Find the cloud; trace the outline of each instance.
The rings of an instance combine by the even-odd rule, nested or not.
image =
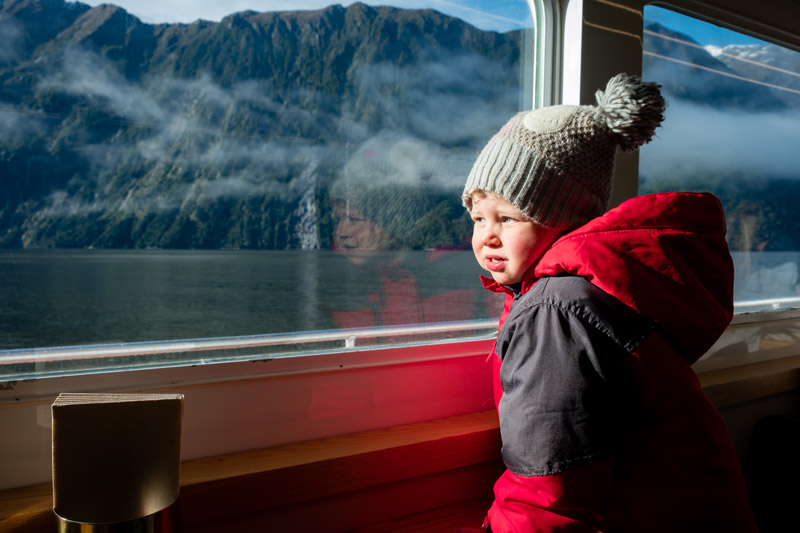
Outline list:
[[[16,63],[20,58],[23,45],[23,32],[21,24],[9,17],[0,18],[0,65]]]
[[[36,91],[45,91],[63,92],[74,95],[91,97],[105,102],[117,115],[145,123],[159,123],[163,114],[161,107],[149,94],[137,85],[129,82],[115,69],[113,65],[94,53],[73,47],[64,50],[59,70],[53,72],[38,83]]]
[[[509,65],[483,57],[463,54],[421,65],[418,72],[413,74],[414,80],[425,80],[411,89],[410,104],[412,130],[421,132],[424,137],[446,145],[481,145],[517,110],[519,99],[519,88],[514,84],[502,90],[502,80],[514,79]]]
[[[47,199],[47,205],[41,212],[39,216],[47,218],[58,218],[95,213],[99,213],[105,210],[106,206],[101,202],[88,202],[77,199],[71,196],[65,191],[60,190],[52,192]]]
[[[39,112],[21,109],[15,106],[0,101],[0,143],[5,149],[14,150],[21,148],[29,142],[42,135],[46,130],[46,124],[47,116]]]
[[[343,198],[356,189],[361,193],[366,190],[376,190],[387,184],[419,189],[430,192],[455,191],[462,187],[473,161],[473,153],[469,150],[444,148],[435,143],[406,135],[402,133],[384,130],[362,144],[349,159],[343,169],[340,177],[334,185],[333,194],[339,194]]]
[[[72,94],[80,102],[70,113],[84,113],[91,108],[91,127],[104,132],[101,141],[70,140],[77,152],[89,163],[93,197],[90,202],[71,199],[60,192],[50,198],[54,213],[96,212],[106,202],[106,208],[126,212],[165,212],[198,202],[266,196],[299,202],[308,189],[341,176],[340,166],[370,150],[384,152],[385,167],[380,173],[371,168],[370,180],[387,182],[400,182],[448,193],[460,189],[478,150],[516,108],[518,95],[514,86],[499,94],[495,88],[499,79],[514,79],[515,74],[488,59],[461,54],[437,57],[404,70],[393,64],[362,66],[353,79],[361,105],[374,109],[376,121],[367,125],[356,121],[370,114],[369,109],[349,109],[340,113],[341,97],[297,88],[277,99],[267,81],[254,79],[222,87],[205,74],[188,80],[167,76],[149,76],[140,81],[130,81],[120,74],[113,63],[92,52],[75,48],[65,51],[61,67],[39,83],[37,91]],[[61,120],[78,124],[86,117],[69,115]],[[90,131],[69,133],[87,139],[97,136]]]
[[[363,102],[382,111],[377,120],[385,130],[405,130],[409,135],[433,141],[446,146],[481,146],[518,108],[519,88],[512,83],[503,91],[500,80],[514,80],[516,72],[511,72],[511,66],[488,58],[464,53],[454,54],[437,53],[433,59],[411,67],[401,67],[388,63],[360,66],[356,74],[356,81]]]
[[[100,143],[81,145],[78,149],[90,163],[101,194],[116,174],[138,168],[143,169],[144,179],[190,181],[197,177],[209,179],[232,179],[230,186],[209,186],[208,191],[232,191],[231,194],[245,195],[265,190],[262,186],[253,186],[248,193],[247,182],[229,177],[252,171],[256,175],[265,175],[270,168],[282,167],[319,149],[303,143],[304,139],[270,134],[275,126],[269,122],[281,109],[282,104],[272,100],[264,83],[250,80],[225,89],[204,75],[192,80],[169,77],[151,77],[140,83],[131,82],[119,74],[111,63],[94,53],[78,49],[70,49],[64,53],[61,70],[54,72],[38,84],[37,91],[70,94],[86,101],[95,110],[104,111],[111,116],[107,120],[120,126],[119,133]],[[296,120],[320,120],[309,112],[297,110]],[[16,109],[11,117],[20,122],[24,119]]]
[[[675,98],[669,105],[663,127],[657,131],[657,136],[652,142],[641,149],[640,166],[642,174],[653,179],[672,178],[684,176],[695,176],[704,172],[717,176],[764,178],[800,178],[800,170],[797,164],[797,148],[800,144],[800,110],[777,112],[760,112],[726,111],[695,105]]]

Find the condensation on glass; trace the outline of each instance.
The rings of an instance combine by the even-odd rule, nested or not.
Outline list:
[[[526,1],[494,6],[434,4],[434,10],[411,10],[355,4],[345,7],[320,4],[318,11],[238,12],[222,18],[158,24],[158,17],[110,6],[56,1],[39,11],[21,9],[0,18],[0,187],[0,362],[5,361],[6,377],[191,362],[195,347],[204,362],[289,353],[487,334],[500,303],[481,288],[469,244],[470,222],[459,200],[464,179],[479,148],[523,104],[524,64],[533,23]]]
[[[800,308],[800,281],[797,274],[800,261],[800,168],[797,164],[797,151],[800,144],[800,53],[662,8],[649,6],[644,11],[643,77],[661,83],[669,104],[664,124],[657,134],[659,139],[641,149],[639,194],[679,190],[709,191],[719,197],[726,212],[729,245],[735,266],[735,313],[739,315]]]

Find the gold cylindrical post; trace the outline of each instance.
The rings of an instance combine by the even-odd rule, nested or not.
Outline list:
[[[179,523],[178,500],[173,504],[162,510],[147,516],[131,520],[109,523],[89,523],[72,521],[56,515],[58,523],[58,533],[177,533],[179,529]]]

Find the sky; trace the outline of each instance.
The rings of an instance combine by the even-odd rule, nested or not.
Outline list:
[[[122,7],[145,22],[151,23],[166,22],[178,22],[189,23],[199,19],[218,21],[232,13],[245,10],[268,11],[319,9],[335,3],[347,5],[353,2],[330,0],[294,0],[289,4],[284,0],[107,0],[82,0],[87,4],[94,6],[104,3],[112,3]],[[462,19],[484,30],[505,31],[532,26],[528,3],[524,0],[396,0],[372,1],[368,0],[364,2],[373,5],[391,5],[403,8],[430,8]],[[723,46],[727,44],[761,44],[762,41],[734,32],[660,8],[648,6],[645,10],[646,18],[689,35],[702,45]]]
[[[117,5],[146,22],[179,22],[188,23],[200,19],[218,21],[228,14],[246,10],[263,11],[276,11],[318,9],[334,4],[349,5],[354,2],[345,0],[294,0],[290,2],[282,0],[88,0],[81,0],[92,7],[106,2]],[[527,3],[523,0],[402,0],[362,1],[368,5],[391,5],[403,8],[430,8],[462,19],[480,28],[498,31],[507,31],[531,25]]]
[[[764,41],[756,39],[742,33],[731,31],[709,23],[662,8],[654,6],[645,6],[645,19],[649,22],[657,22],[668,28],[688,35],[701,45],[723,46],[731,44],[764,44]]]

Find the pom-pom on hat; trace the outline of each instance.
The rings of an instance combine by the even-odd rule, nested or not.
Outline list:
[[[575,228],[604,213],[608,207],[617,148],[630,152],[651,140],[662,119],[666,104],[656,83],[644,82],[637,76],[618,74],[609,81],[605,90],[596,92],[597,106],[555,106],[517,113],[490,140],[479,155],[468,177],[461,198],[467,210],[472,208],[472,193],[478,190],[494,193],[504,198],[535,222],[551,228]]]

